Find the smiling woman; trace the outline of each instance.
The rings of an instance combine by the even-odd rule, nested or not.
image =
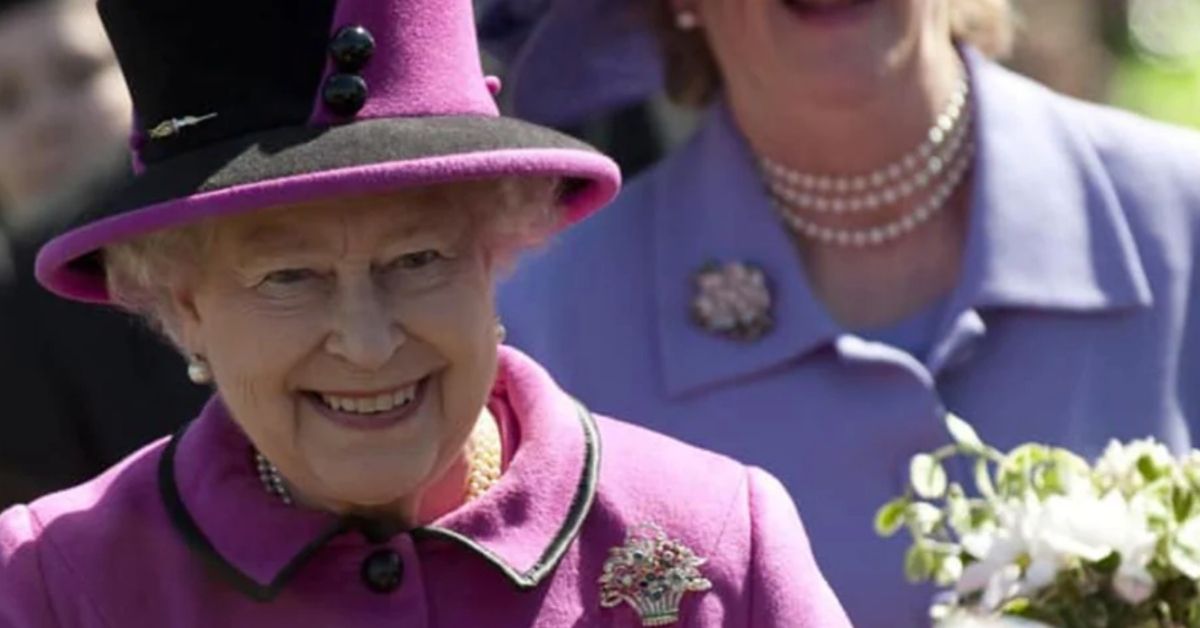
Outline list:
[[[532,177],[466,182],[327,201],[306,202],[155,233],[105,248],[108,288],[115,302],[149,317],[195,362],[202,362],[261,454],[286,478],[290,497],[307,504],[339,511],[370,506],[410,525],[436,518],[446,501],[423,502],[422,486],[436,494],[454,494],[428,485],[433,478],[449,486],[460,486],[469,470],[458,458],[458,447],[475,427],[494,376],[496,322],[492,306],[492,279],[524,248],[540,242],[559,225],[554,206],[558,185],[555,179]]]

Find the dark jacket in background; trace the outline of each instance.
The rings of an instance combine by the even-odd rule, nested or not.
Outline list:
[[[33,277],[33,263],[39,246],[129,176],[125,156],[67,190],[47,205],[37,226],[12,238],[12,268],[7,277],[0,273],[0,422],[0,508],[87,480],[144,444],[170,432],[197,414],[209,391],[187,381],[185,364],[179,354],[140,320],[122,312],[66,301],[44,290]]]

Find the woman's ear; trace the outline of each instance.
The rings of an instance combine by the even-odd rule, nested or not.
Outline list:
[[[204,322],[197,303],[195,290],[189,286],[180,286],[169,289],[169,300],[163,321],[167,333],[184,352],[190,355],[205,355],[205,349],[203,339]]]

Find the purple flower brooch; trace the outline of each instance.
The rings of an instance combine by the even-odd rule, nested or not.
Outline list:
[[[731,262],[723,264],[710,263],[696,273],[694,280],[696,293],[691,306],[692,319],[708,332],[734,340],[750,342],[759,339],[772,329],[774,322],[772,314],[772,298],[765,273],[759,267],[743,262]]]

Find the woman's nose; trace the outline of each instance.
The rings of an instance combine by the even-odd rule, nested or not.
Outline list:
[[[405,334],[388,306],[387,300],[371,285],[362,285],[344,291],[339,295],[333,328],[327,342],[327,350],[359,369],[370,371],[381,369],[387,364],[404,341]]]

